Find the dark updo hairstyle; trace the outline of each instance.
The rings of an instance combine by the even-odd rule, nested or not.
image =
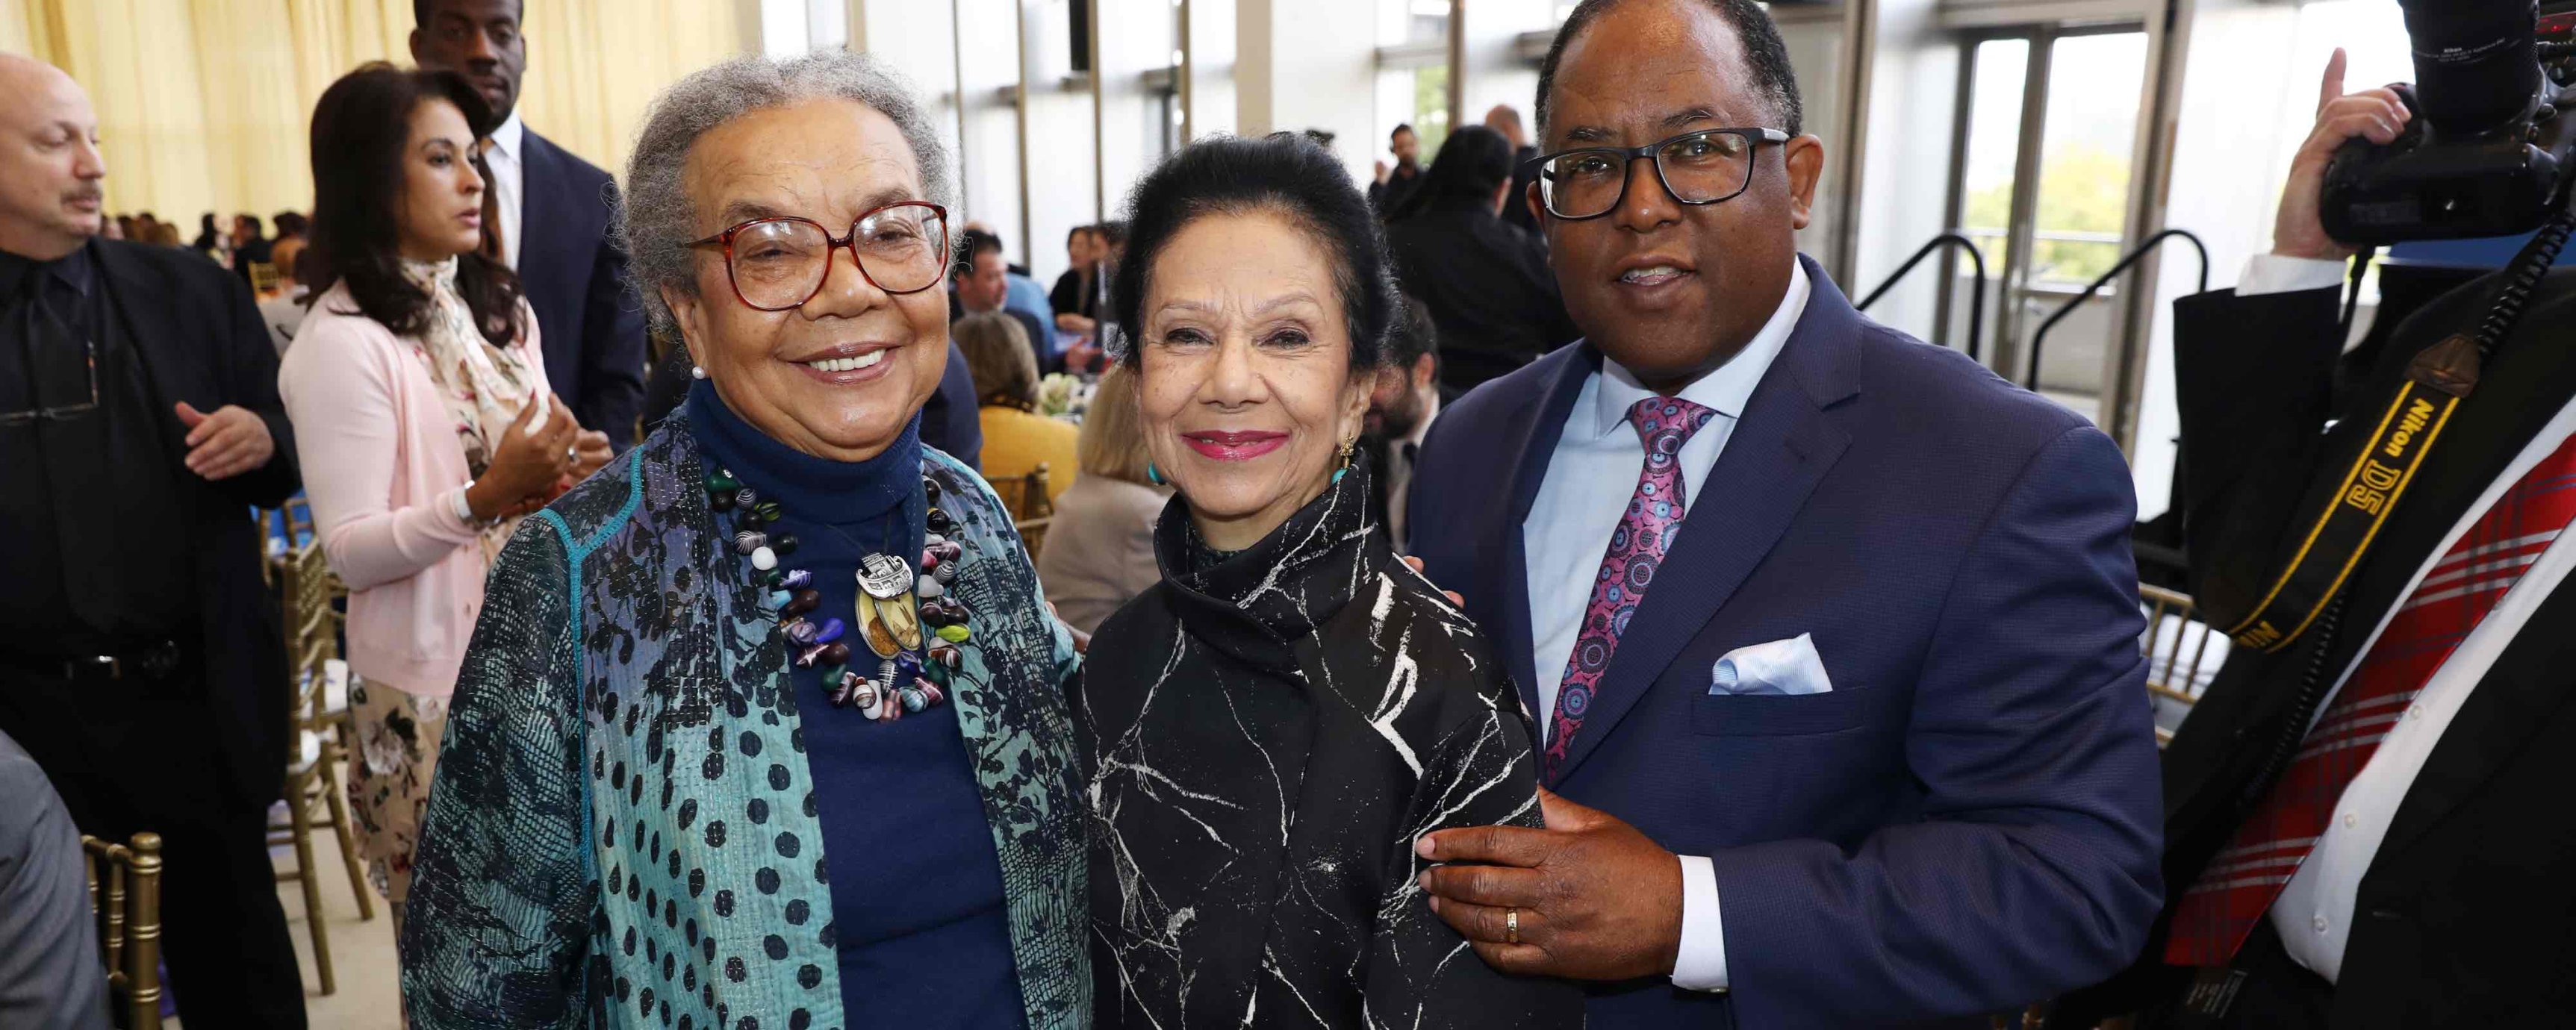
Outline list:
[[[312,286],[315,297],[344,281],[360,313],[400,335],[415,335],[426,327],[432,308],[430,295],[403,275],[400,250],[400,210],[406,189],[411,116],[421,104],[439,99],[457,106],[477,140],[496,126],[487,102],[463,77],[451,72],[407,71],[376,61],[359,68],[330,85],[315,106],[310,139],[315,198],[309,243],[321,276]],[[496,346],[507,346],[519,336],[520,283],[514,274],[489,253],[492,227],[488,171],[479,156],[469,156],[486,181],[485,246],[461,255],[455,283],[484,338]]]
[[[1140,362],[1143,308],[1156,258],[1186,226],[1204,216],[1272,213],[1305,231],[1334,265],[1332,276],[1351,339],[1350,367],[1355,375],[1380,363],[1384,339],[1400,303],[1376,216],[1346,170],[1332,154],[1300,134],[1280,133],[1258,138],[1219,136],[1195,142],[1163,162],[1136,185],[1128,200],[1127,257],[1117,267],[1112,288],[1117,321],[1128,338],[1119,349],[1119,360],[1133,369]]]
[[[1452,131],[1442,145],[1418,187],[1390,220],[1395,222],[1436,204],[1466,200],[1489,205],[1497,191],[1512,178],[1514,151],[1503,134],[1482,125],[1468,125]]]

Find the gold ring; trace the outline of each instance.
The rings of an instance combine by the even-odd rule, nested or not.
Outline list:
[[[1506,915],[1507,942],[1513,945],[1520,944],[1518,913],[1516,908],[1507,908]]]

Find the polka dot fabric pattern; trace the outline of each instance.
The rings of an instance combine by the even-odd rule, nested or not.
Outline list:
[[[1575,646],[1558,692],[1544,764],[1550,783],[1567,753],[1631,618],[1635,614],[1681,527],[1686,508],[1686,490],[1677,459],[1682,446],[1714,417],[1714,410],[1683,399],[1655,397],[1636,402],[1627,418],[1641,436],[1645,456],[1639,483],[1607,547]]]
[[[824,1030],[843,1027],[831,891],[786,645],[704,504],[696,441],[679,419],[523,527],[497,565],[451,717],[448,751],[461,771],[435,784],[404,943],[406,1000],[414,1027],[521,1026]],[[1001,506],[969,471],[932,452],[923,468],[954,495],[987,502],[954,505],[973,544],[957,585],[975,611],[974,642],[951,682],[1002,856],[1016,952],[1031,1026],[1075,1026],[1086,1009],[1089,978],[1078,912],[1065,907],[1084,892],[1071,734],[1059,688],[1075,667],[1070,643],[1035,604],[1035,576],[1015,537],[990,538]]]

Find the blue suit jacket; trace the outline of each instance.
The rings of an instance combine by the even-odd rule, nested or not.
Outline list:
[[[1595,1025],[1884,1026],[2008,1009],[2104,978],[2135,955],[2159,906],[2160,805],[2130,542],[2134,490],[2116,446],[2083,419],[2004,382],[1955,352],[1925,345],[1861,317],[1812,261],[1813,292],[1803,318],[1756,390],[1619,647],[1553,789],[1629,822],[1670,850],[1713,857],[1732,992],[1685,993],[1662,979],[1596,986],[1588,1011]],[[1537,711],[1523,526],[1573,403],[1600,352],[1579,342],[1469,393],[1434,422],[1412,490],[1414,542],[1432,580],[1462,593]],[[1711,665],[1728,650],[1811,633],[1834,689],[1809,696],[1710,696]]]
[[[522,211],[518,274],[540,327],[548,377],[555,393],[569,403],[584,427],[604,432],[619,451],[633,444],[644,391],[646,328],[640,301],[630,294],[626,256],[614,241],[618,195],[609,173],[567,152],[531,130],[523,135]]]

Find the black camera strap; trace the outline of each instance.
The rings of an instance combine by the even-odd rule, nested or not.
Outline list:
[[[2301,507],[2299,543],[2258,603],[2224,631],[2240,646],[2268,653],[2287,647],[2316,623],[2355,569],[2430,457],[2450,418],[2475,389],[2484,365],[2522,317],[2532,291],[2576,229],[2576,213],[2566,206],[2576,175],[2570,175],[2557,192],[2556,212],[2508,267],[2493,303],[2474,330],[2456,334],[2417,354],[2396,387],[2352,417],[2373,419],[2372,428],[2350,460],[2312,485]]]

